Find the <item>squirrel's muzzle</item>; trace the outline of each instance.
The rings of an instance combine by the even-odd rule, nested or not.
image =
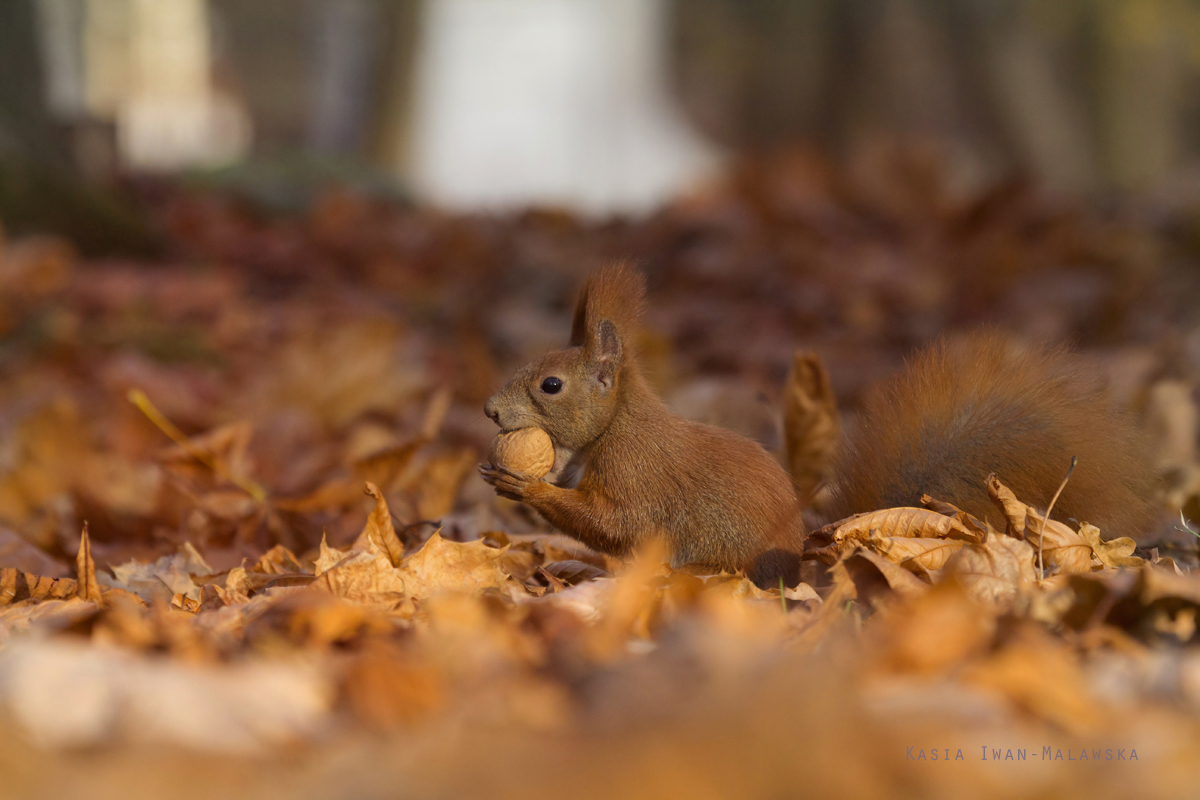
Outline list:
[[[500,414],[495,401],[495,396],[489,399],[485,405],[484,410],[485,415],[498,425],[500,424],[499,418]]]

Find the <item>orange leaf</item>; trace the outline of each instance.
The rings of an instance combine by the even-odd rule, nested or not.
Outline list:
[[[94,602],[101,608],[105,605],[97,578],[94,560],[92,556],[87,521],[82,528],[80,547],[76,558],[77,578],[76,596],[83,600]]]

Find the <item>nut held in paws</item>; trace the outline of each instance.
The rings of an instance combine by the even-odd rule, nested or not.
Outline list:
[[[489,458],[492,464],[540,478],[548,474],[554,465],[555,453],[551,439],[542,429],[532,427],[498,434],[493,441],[489,450]]]

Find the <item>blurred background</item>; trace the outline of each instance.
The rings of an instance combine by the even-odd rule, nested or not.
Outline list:
[[[882,135],[918,138],[943,148],[963,191],[1019,172],[1065,192],[1089,195],[1188,184],[1200,152],[1200,6],[1186,0],[796,0],[259,0],[8,0],[0,11],[0,212],[10,227],[63,224],[64,209],[46,199],[45,185],[95,214],[119,212],[72,185],[110,186],[123,175],[230,170],[278,204],[301,202],[293,193],[319,177],[374,182],[414,198],[461,210],[535,204],[564,206],[590,213],[645,212],[713,173],[729,154],[805,141],[837,155]]]
[[[1027,773],[978,767],[996,797],[1194,796],[1200,664],[1194,648],[1200,591],[1167,563],[1200,566],[1200,2],[1164,0],[0,0],[0,795],[132,796],[265,796],[396,797],[468,796],[485,781],[522,798],[543,786],[607,796],[719,796],[719,786],[761,786],[725,796],[885,796],[957,796],[941,766],[901,762],[906,746],[995,745],[1147,741],[1148,770],[1037,764]],[[761,668],[799,639],[713,605],[708,627],[672,622],[651,648],[623,646],[625,627],[601,627],[628,658],[586,645],[588,624],[488,595],[432,613],[434,635],[344,607],[345,635],[318,606],[283,604],[325,551],[352,547],[376,507],[362,487],[375,484],[408,553],[429,541],[509,543],[597,561],[522,505],[497,497],[475,470],[496,431],[482,405],[521,364],[565,343],[576,293],[587,272],[615,259],[631,259],[648,275],[649,305],[638,347],[652,385],[679,415],[732,428],[780,454],[782,390],[797,350],[815,352],[827,367],[844,429],[853,428],[863,394],[936,336],[993,324],[1020,339],[1068,343],[1141,425],[1153,454],[1162,517],[1138,549],[1174,584],[1145,583],[1143,611],[1122,581],[1092,592],[1085,630],[1043,643],[1053,603],[1033,603],[1021,628],[938,593],[909,618],[887,617],[861,658],[838,643],[861,630],[859,612],[832,602],[814,639],[816,665]],[[182,693],[172,662],[222,678],[227,663],[272,664],[317,651],[320,674],[286,704],[246,683],[246,694]],[[153,606],[102,617],[53,616],[55,604],[93,608],[75,595],[89,561],[106,587],[149,569]],[[108,758],[122,742],[260,754],[286,740],[286,766],[177,761]],[[11,657],[33,623],[84,647],[77,674],[51,649]],[[325,744],[371,726],[406,732],[395,749],[347,751]],[[122,642],[141,666],[103,656],[115,683],[100,683],[92,653]],[[1007,690],[1002,707],[959,690],[962,675]],[[806,511],[810,528],[825,522],[821,490]],[[1086,675],[1070,665],[1087,649],[1099,653]],[[898,677],[878,692],[861,679],[879,673]],[[70,742],[60,754],[28,741]],[[618,626],[651,619],[618,611]],[[215,793],[213,781],[253,780]]]
[[[255,429],[245,467],[276,496],[298,498],[412,436],[430,396],[450,390],[433,502],[399,477],[388,498],[407,524],[458,516],[454,536],[539,527],[537,518],[500,505],[470,468],[494,431],[479,409],[518,365],[563,341],[575,292],[586,272],[614,258],[631,259],[647,272],[651,301],[642,351],[657,389],[680,414],[733,428],[779,451],[779,392],[797,348],[822,357],[849,427],[864,389],[898,368],[908,352],[944,332],[997,324],[1020,337],[1068,343],[1086,352],[1117,401],[1143,418],[1158,457],[1166,510],[1200,517],[1197,392],[1200,347],[1200,5],[1186,0],[306,0],[5,0],[0,6],[0,522],[45,550],[71,558],[85,518],[99,547],[160,549],[187,540],[240,556],[282,542],[301,550],[355,536],[365,512],[358,489],[268,518],[243,508],[193,516],[191,501],[163,500],[162,436],[125,397],[141,389],[186,436],[245,422]],[[104,464],[29,443],[62,428],[60,413],[88,432],[72,438]]]

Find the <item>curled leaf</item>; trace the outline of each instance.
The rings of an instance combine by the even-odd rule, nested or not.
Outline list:
[[[96,603],[100,607],[104,606],[101,590],[96,574],[95,564],[92,556],[88,526],[85,521],[81,535],[80,547],[76,558],[77,574],[76,596],[80,599]]]
[[[816,533],[828,532],[833,542],[853,541],[866,542],[873,534],[880,537],[926,538],[934,539],[949,538],[980,543],[986,538],[986,531],[966,524],[958,519],[924,508],[900,507],[858,514],[824,527]]]
[[[826,369],[816,353],[797,353],[785,389],[783,401],[783,417],[788,467],[796,488],[797,496],[806,503],[826,478],[834,460],[840,439],[840,423],[836,400]]]
[[[399,566],[404,556],[404,548],[396,534],[389,509],[385,499],[375,484],[367,481],[364,492],[375,500],[375,505],[369,516],[365,527],[355,543],[355,548],[360,550],[364,539],[371,539],[379,549],[385,553],[393,566]]]
[[[1116,568],[1141,566],[1145,563],[1144,559],[1133,555],[1137,545],[1133,539],[1126,537],[1105,541],[1100,538],[1101,531],[1094,526],[1087,523],[1081,523],[1079,535],[1088,543],[1097,559],[1105,566]]]

